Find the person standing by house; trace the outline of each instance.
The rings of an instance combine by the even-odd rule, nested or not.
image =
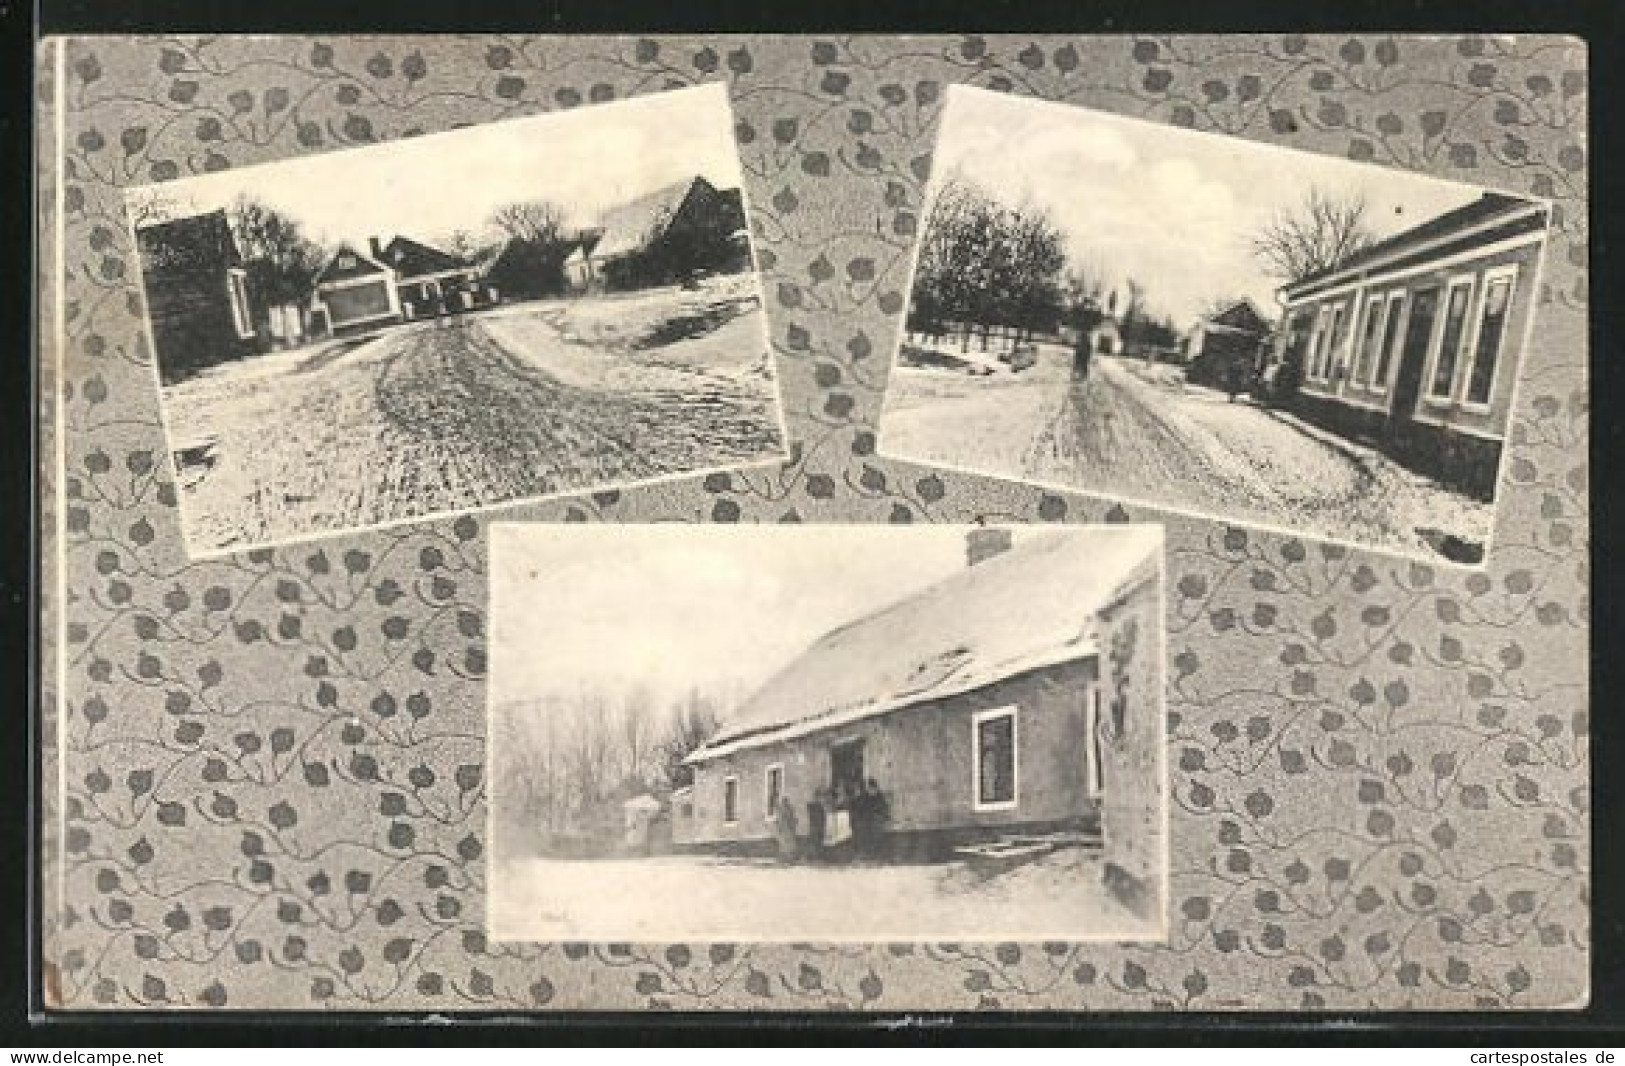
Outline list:
[[[875,779],[871,777],[866,780],[862,789],[864,812],[864,854],[871,858],[884,859],[888,854],[886,830],[890,817],[889,801],[879,787]]]
[[[825,804],[826,790],[820,789],[815,792],[813,799],[807,804],[808,822],[807,854],[811,861],[818,862],[824,858],[824,849],[828,808]]]
[[[787,796],[781,796],[775,814],[774,830],[777,841],[780,861],[786,863],[794,863],[798,857],[797,820],[793,805]]]

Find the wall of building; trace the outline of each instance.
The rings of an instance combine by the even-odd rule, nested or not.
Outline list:
[[[393,295],[393,289],[388,280],[381,277],[376,281],[322,290],[320,298],[328,310],[330,325],[334,333],[342,333],[350,328],[369,328],[400,312]]]
[[[784,789],[797,811],[799,832],[806,833],[806,803],[831,780],[830,748],[849,740],[863,739],[865,775],[874,778],[890,802],[890,830],[899,833],[996,830],[1069,821],[1092,822],[1099,810],[1087,791],[1086,710],[1095,682],[1097,665],[1093,658],[1027,673],[963,695],[921,705],[818,734],[721,757],[696,768],[692,818],[677,818],[676,838],[679,844],[730,845],[771,841],[774,830],[766,809],[766,771],[774,763],[784,767]],[[976,811],[973,774],[973,716],[977,711],[1016,705],[1017,801],[1013,809]],[[723,781],[731,775],[739,779],[738,820],[732,824],[723,821]]]
[[[1401,290],[1406,294],[1400,332],[1407,328],[1413,296],[1417,291],[1437,287],[1441,296],[1412,419],[1441,433],[1421,436],[1419,447],[1409,449],[1421,464],[1435,460],[1431,471],[1452,480],[1473,479],[1485,450],[1465,443],[1459,456],[1435,455],[1442,436],[1474,437],[1498,445],[1490,450],[1496,460],[1507,428],[1516,373],[1536,300],[1541,242],[1536,242],[1429,269],[1390,281],[1376,276],[1357,289],[1326,292],[1292,305],[1289,314],[1346,300],[1348,308],[1345,341],[1334,355],[1332,376],[1323,380],[1305,376],[1301,386],[1305,415],[1325,421],[1337,421],[1329,405],[1354,408],[1357,413],[1332,427],[1342,432],[1369,427],[1386,428],[1403,358],[1392,357],[1385,379],[1368,385],[1353,379],[1366,300]],[[1477,321],[1486,272],[1511,264],[1518,270],[1488,404],[1479,407],[1465,404],[1461,398],[1472,357],[1470,347],[1457,366],[1455,395],[1445,403],[1427,398],[1444,317],[1445,295],[1450,281],[1467,275],[1476,279],[1468,316],[1469,329]]]
[[[1166,876],[1166,807],[1163,602],[1160,578],[1161,559],[1146,563],[1123,584],[1124,593],[1100,612],[1103,737],[1102,823],[1107,883],[1126,903],[1145,914],[1161,907]]]
[[[253,340],[240,338],[231,308],[226,268],[222,265],[207,267],[171,267],[159,270],[148,267],[146,277],[146,302],[152,326],[154,344],[162,382],[166,385],[182,381],[204,368],[238,358],[255,350]]]

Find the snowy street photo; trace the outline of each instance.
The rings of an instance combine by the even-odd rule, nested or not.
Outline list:
[[[491,808],[488,931],[498,941],[743,941],[1162,940],[1165,934],[1166,828],[1162,526],[1134,525],[1031,528],[966,526],[584,526],[493,524],[490,719]]]
[[[718,84],[145,186],[129,193],[164,415],[189,549],[203,556],[561,494],[594,491],[782,459],[785,443],[728,100]]]
[[[1542,202],[1379,167],[963,86],[948,90],[903,333],[880,422],[879,449],[885,455],[1464,565],[1482,563],[1494,525],[1494,502],[1524,343],[1535,319],[1549,210]]]

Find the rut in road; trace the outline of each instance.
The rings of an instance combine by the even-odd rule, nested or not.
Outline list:
[[[381,488],[391,496],[404,495],[426,511],[589,488],[723,464],[733,459],[759,457],[778,437],[771,412],[714,391],[609,394],[564,384],[507,352],[476,322],[455,319],[409,336],[381,368],[376,385],[376,403],[388,422],[390,466]]]

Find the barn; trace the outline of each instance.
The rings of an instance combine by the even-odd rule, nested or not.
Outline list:
[[[602,233],[593,247],[580,249],[580,256],[567,261],[566,268],[574,288],[622,290],[674,284],[702,272],[730,273],[750,267],[748,243],[740,238],[746,224],[738,189],[720,190],[699,176],[663,187],[608,211],[601,220]]]
[[[1550,217],[1545,204],[1489,191],[1478,199],[1382,240],[1336,267],[1311,275],[1279,290],[1286,321],[1271,359],[1300,383],[1292,403],[1303,416],[1344,435],[1371,441],[1402,462],[1485,499],[1493,495],[1511,410],[1516,365],[1537,299],[1538,271]]]
[[[979,529],[968,535],[966,568],[910,597],[823,635],[747,699],[704,746],[689,755],[694,781],[674,802],[674,843],[680,850],[737,853],[768,852],[774,845],[774,813],[782,795],[799,811],[823,788],[846,789],[872,779],[888,801],[888,848],[894,856],[939,860],[961,848],[1030,834],[1064,834],[1100,842],[1110,880],[1143,903],[1161,880],[1163,831],[1160,529],[1116,526],[1109,531],[1052,531],[1012,547],[1009,530]]]
[[[145,225],[136,231],[157,364],[163,384],[174,384],[207,367],[239,358],[260,349],[251,285],[224,210]]]

